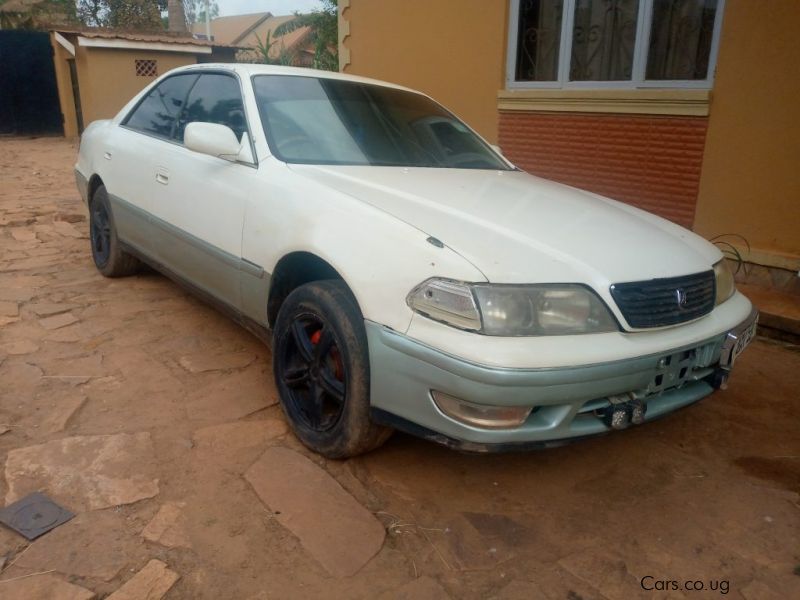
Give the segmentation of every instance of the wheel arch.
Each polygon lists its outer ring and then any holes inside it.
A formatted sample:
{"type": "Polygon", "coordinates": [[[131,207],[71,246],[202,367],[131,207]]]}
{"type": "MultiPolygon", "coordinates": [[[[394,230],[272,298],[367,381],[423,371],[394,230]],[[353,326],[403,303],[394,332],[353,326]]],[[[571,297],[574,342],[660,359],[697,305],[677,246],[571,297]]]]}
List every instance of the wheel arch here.
{"type": "Polygon", "coordinates": [[[90,178],[88,183],[87,192],[87,205],[90,203],[92,199],[97,188],[104,184],[104,183],[98,174],[93,174],[90,178]]]}
{"type": "Polygon", "coordinates": [[[293,290],[302,285],[316,281],[327,280],[341,280],[346,286],[355,299],[355,295],[352,289],[343,276],[326,260],[313,252],[305,251],[293,251],[280,258],[275,267],[271,277],[267,302],[267,315],[269,326],[274,327],[278,313],[284,301],[293,290]]]}

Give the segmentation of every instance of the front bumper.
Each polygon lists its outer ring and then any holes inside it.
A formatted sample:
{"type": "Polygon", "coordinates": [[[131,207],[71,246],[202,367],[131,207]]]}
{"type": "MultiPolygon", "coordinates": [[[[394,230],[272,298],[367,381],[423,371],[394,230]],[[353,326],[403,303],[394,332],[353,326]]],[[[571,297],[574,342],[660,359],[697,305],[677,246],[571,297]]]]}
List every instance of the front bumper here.
{"type": "Polygon", "coordinates": [[[75,167],[74,172],[76,183],[77,188],[84,204],[88,206],[88,179],[75,167]]]}
{"type": "Polygon", "coordinates": [[[727,332],[694,344],[651,355],[604,363],[562,368],[506,369],[478,365],[442,352],[373,322],[366,322],[371,368],[371,392],[373,416],[376,420],[447,445],[473,451],[488,451],[530,446],[550,446],[611,431],[601,415],[612,404],[607,398],[625,394],[646,404],[645,421],[650,421],[702,399],[723,383],[731,366],[732,345],[747,331],[751,331],[758,316],[754,308],[745,321],[727,332]],[[433,401],[430,390],[436,390],[475,404],[498,406],[534,406],[534,410],[521,426],[505,429],[484,429],[466,424],[443,413],[433,401]]]}

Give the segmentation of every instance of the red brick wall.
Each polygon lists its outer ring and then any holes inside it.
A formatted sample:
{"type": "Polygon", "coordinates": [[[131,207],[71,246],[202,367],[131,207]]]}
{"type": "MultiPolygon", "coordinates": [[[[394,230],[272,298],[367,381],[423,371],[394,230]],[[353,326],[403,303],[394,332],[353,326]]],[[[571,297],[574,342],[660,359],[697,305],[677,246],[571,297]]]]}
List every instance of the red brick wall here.
{"type": "Polygon", "coordinates": [[[688,227],[693,224],[708,118],[664,116],[501,111],[499,121],[499,143],[505,155],[519,167],[531,173],[581,188],[632,204],[688,227]]]}

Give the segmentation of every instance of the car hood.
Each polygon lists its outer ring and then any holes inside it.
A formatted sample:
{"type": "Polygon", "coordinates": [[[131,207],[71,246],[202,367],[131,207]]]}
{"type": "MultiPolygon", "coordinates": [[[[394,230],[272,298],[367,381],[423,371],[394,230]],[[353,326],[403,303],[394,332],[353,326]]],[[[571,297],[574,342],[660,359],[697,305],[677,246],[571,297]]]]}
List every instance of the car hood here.
{"type": "Polygon", "coordinates": [[[356,166],[290,165],[295,172],[388,213],[439,240],[469,261],[485,275],[488,281],[499,283],[578,282],[606,288],[610,283],[676,276],[707,270],[722,256],[716,247],[688,230],[628,205],[518,171],[356,166]]]}

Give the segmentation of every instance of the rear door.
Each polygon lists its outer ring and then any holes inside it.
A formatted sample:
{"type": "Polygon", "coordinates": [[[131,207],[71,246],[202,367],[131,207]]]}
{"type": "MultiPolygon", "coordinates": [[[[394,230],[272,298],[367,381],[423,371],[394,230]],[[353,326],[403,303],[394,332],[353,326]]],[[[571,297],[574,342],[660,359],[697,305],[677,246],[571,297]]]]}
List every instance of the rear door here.
{"type": "Polygon", "coordinates": [[[217,123],[230,127],[241,141],[248,130],[240,81],[233,73],[204,72],[193,86],[177,123],[172,143],[155,157],[153,176],[156,182],[152,210],[154,217],[154,246],[158,260],[176,274],[204,292],[237,309],[241,308],[240,277],[242,231],[246,197],[257,189],[257,168],[255,164],[231,161],[191,151],[183,145],[183,132],[188,124],[195,121],[217,123]]]}

